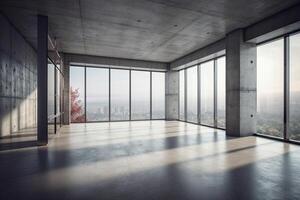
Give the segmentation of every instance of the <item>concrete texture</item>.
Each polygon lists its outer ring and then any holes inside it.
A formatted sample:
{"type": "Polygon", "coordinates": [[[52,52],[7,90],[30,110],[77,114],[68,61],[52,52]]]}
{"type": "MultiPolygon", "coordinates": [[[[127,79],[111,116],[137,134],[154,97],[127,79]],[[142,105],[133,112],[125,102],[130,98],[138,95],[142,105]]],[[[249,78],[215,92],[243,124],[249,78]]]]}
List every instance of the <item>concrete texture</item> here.
{"type": "Polygon", "coordinates": [[[225,55],[225,46],[226,40],[224,39],[222,39],[218,41],[202,48],[195,51],[187,55],[177,59],[174,61],[170,63],[170,68],[173,70],[179,70],[191,66],[201,63],[199,62],[204,62],[211,59],[224,55],[225,55]]]}
{"type": "Polygon", "coordinates": [[[299,2],[299,0],[291,0],[287,1],[277,0],[242,1],[196,0],[181,1],[177,0],[114,0],[110,1],[102,0],[43,0],[39,1],[33,0],[1,0],[0,9],[6,13],[13,22],[31,42],[35,44],[36,32],[34,28],[36,14],[48,15],[50,35],[56,38],[61,51],[71,53],[146,60],[169,62],[224,38],[227,33],[238,28],[246,27],[254,23],[293,5],[299,2]]]}
{"type": "Polygon", "coordinates": [[[177,71],[168,71],[166,74],[166,119],[169,120],[178,120],[179,118],[179,72],[177,71]]]}
{"type": "Polygon", "coordinates": [[[64,53],[63,55],[63,65],[62,67],[64,75],[64,79],[63,100],[63,109],[64,111],[62,119],[62,123],[65,125],[71,124],[70,123],[70,112],[71,112],[70,108],[71,104],[70,105],[71,100],[70,93],[70,62],[67,56],[66,57],[64,53]]]}
{"type": "Polygon", "coordinates": [[[232,138],[225,135],[225,131],[174,121],[142,121],[138,122],[125,122],[74,124],[62,128],[61,133],[51,141],[47,147],[37,148],[26,148],[15,151],[1,151],[0,158],[1,162],[0,169],[0,175],[2,183],[0,196],[1,200],[18,200],[22,199],[35,200],[173,200],[298,200],[300,195],[300,167],[300,147],[298,146],[258,137],[232,138]]]}
{"type": "Polygon", "coordinates": [[[273,15],[248,27],[245,30],[245,41],[258,43],[267,40],[295,31],[299,30],[300,26],[300,4],[297,5],[289,8],[273,15]]]}
{"type": "MultiPolygon", "coordinates": [[[[38,126],[37,127],[37,141],[39,145],[46,145],[48,142],[48,86],[48,71],[48,17],[46,16],[38,15],[38,27],[37,25],[38,33],[38,37],[37,60],[37,79],[38,83],[37,88],[37,95],[38,93],[37,100],[38,108],[37,117],[38,115],[37,122],[38,126]]],[[[54,94],[57,95],[57,93],[54,94]]]]}
{"type": "Polygon", "coordinates": [[[256,132],[256,45],[251,43],[244,43],[244,34],[243,30],[239,29],[229,34],[226,38],[226,134],[230,136],[246,136],[251,135],[256,132]]]}
{"type": "Polygon", "coordinates": [[[64,53],[64,58],[69,62],[65,64],[69,64],[75,65],[96,66],[100,66],[115,67],[122,68],[139,69],[144,70],[142,69],[157,71],[167,71],[167,68],[168,64],[166,63],[160,62],[146,61],[140,60],[126,59],[109,57],[95,56],[72,54],[64,53]]]}
{"type": "Polygon", "coordinates": [[[21,132],[26,133],[31,133],[36,134],[35,127],[36,129],[37,95],[36,89],[37,85],[36,53],[33,48],[29,45],[19,33],[8,21],[5,17],[0,14],[0,25],[1,29],[0,34],[0,137],[17,135],[21,132]],[[29,129],[32,131],[27,132],[29,129]]]}

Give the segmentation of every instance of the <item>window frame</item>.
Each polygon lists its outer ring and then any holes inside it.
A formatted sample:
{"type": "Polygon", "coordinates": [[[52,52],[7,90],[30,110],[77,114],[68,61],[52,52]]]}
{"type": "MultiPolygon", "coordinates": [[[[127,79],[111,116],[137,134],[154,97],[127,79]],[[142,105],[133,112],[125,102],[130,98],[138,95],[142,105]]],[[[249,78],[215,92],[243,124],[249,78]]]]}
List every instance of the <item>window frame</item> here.
{"type": "Polygon", "coordinates": [[[166,71],[155,70],[143,69],[132,69],[124,68],[120,66],[112,67],[101,65],[97,66],[91,65],[86,65],[70,64],[69,68],[74,67],[79,67],[84,68],[84,89],[85,87],[84,96],[84,107],[85,117],[86,115],[86,69],[89,68],[100,68],[109,69],[109,119],[106,121],[87,121],[87,120],[86,116],[84,122],[70,122],[75,124],[78,123],[93,123],[112,122],[133,121],[141,121],[160,120],[166,120],[166,91],[165,89],[165,111],[164,115],[165,117],[163,118],[158,119],[152,118],[152,72],[155,72],[164,73],[165,79],[166,82],[166,71]],[[111,117],[111,70],[115,70],[113,69],[120,70],[124,70],[129,71],[129,119],[127,120],[112,120],[111,117]],[[137,71],[150,72],[150,118],[148,119],[132,119],[132,73],[133,71],[137,71]]]}
{"type": "MultiPolygon", "coordinates": [[[[226,130],[226,121],[225,124],[225,128],[217,126],[217,116],[216,112],[217,107],[217,103],[216,101],[218,96],[217,91],[217,70],[216,68],[217,60],[224,57],[225,59],[225,73],[226,71],[226,54],[224,54],[214,58],[203,61],[196,64],[194,64],[183,69],[178,70],[178,73],[183,70],[185,80],[184,81],[184,92],[185,90],[184,99],[184,113],[185,115],[184,120],[180,119],[180,91],[178,94],[178,100],[179,98],[178,104],[179,112],[178,117],[178,121],[199,125],[203,126],[222,130],[226,130]],[[201,80],[200,81],[201,73],[201,69],[200,65],[213,61],[213,73],[214,81],[213,79],[214,85],[214,92],[213,90],[214,98],[214,117],[213,122],[214,120],[214,125],[212,126],[201,123],[201,105],[200,107],[201,101],[201,84],[200,86],[201,80]],[[195,66],[197,66],[197,89],[198,87],[197,94],[197,109],[198,123],[187,121],[187,79],[187,69],[188,69],[195,66]]],[[[226,92],[225,94],[225,103],[226,101],[226,92]]],[[[226,72],[225,75],[226,77],[226,72]]],[[[180,82],[179,85],[180,87],[180,82]]]]}

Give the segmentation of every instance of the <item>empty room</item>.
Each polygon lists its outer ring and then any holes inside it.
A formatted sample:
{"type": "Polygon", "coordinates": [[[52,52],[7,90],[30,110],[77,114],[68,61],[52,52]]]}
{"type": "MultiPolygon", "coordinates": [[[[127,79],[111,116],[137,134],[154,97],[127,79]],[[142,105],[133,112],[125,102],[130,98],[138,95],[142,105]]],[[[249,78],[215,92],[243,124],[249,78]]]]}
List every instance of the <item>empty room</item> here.
{"type": "Polygon", "coordinates": [[[155,200],[292,200],[300,198],[300,0],[86,0],[0,0],[0,200],[9,200],[155,200]]]}

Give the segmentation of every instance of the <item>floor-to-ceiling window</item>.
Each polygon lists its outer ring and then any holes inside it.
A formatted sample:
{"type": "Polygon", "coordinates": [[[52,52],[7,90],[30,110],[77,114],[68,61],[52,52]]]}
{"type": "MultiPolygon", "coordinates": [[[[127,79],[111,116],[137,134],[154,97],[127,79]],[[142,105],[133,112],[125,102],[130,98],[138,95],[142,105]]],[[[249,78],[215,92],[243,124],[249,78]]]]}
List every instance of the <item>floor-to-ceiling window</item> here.
{"type": "Polygon", "coordinates": [[[83,67],[78,67],[72,66],[70,69],[70,88],[71,108],[71,122],[85,122],[85,68],[83,67]]]}
{"type": "Polygon", "coordinates": [[[226,120],[225,112],[226,102],[226,67],[225,56],[219,57],[179,71],[179,120],[190,122],[198,123],[202,125],[205,125],[223,129],[225,128],[226,120]]]}
{"type": "Polygon", "coordinates": [[[284,103],[283,105],[284,97],[284,39],[279,39],[277,40],[260,45],[257,48],[257,132],[262,134],[269,135],[277,137],[283,137],[283,133],[284,125],[283,121],[284,115],[284,103]]]}
{"type": "Polygon", "coordinates": [[[50,58],[49,57],[48,62],[48,133],[56,133],[59,129],[61,125],[62,105],[61,107],[62,101],[62,97],[61,92],[62,94],[63,80],[63,75],[60,68],[60,63],[54,64],[50,58]]]}
{"type": "Polygon", "coordinates": [[[213,60],[201,64],[200,66],[201,74],[200,80],[201,92],[200,96],[201,100],[200,101],[201,106],[200,110],[201,110],[200,120],[201,124],[212,126],[214,126],[214,62],[213,60]]]}
{"type": "Polygon", "coordinates": [[[280,138],[286,140],[300,141],[300,68],[300,33],[294,33],[292,34],[288,34],[280,38],[258,45],[257,50],[257,133],[280,138]]]}
{"type": "Polygon", "coordinates": [[[226,122],[226,78],[226,68],[225,57],[221,57],[216,60],[217,85],[216,90],[217,88],[217,113],[216,111],[217,117],[217,127],[221,128],[225,128],[226,126],[225,122],[226,122]]]}
{"type": "Polygon", "coordinates": [[[103,68],[92,68],[88,67],[87,69],[86,67],[86,121],[108,121],[109,119],[109,69],[103,68]]]}
{"type": "Polygon", "coordinates": [[[164,119],[165,117],[165,73],[159,72],[152,72],[152,82],[151,80],[152,86],[152,110],[152,119],[164,119]]]}
{"type": "Polygon", "coordinates": [[[181,70],[180,72],[179,70],[179,119],[184,121],[185,119],[185,70],[181,70]]]}
{"type": "Polygon", "coordinates": [[[289,41],[289,55],[290,72],[289,74],[290,78],[290,82],[289,86],[290,90],[289,107],[289,119],[288,134],[291,140],[300,140],[300,35],[299,33],[294,35],[290,36],[289,41]]]}
{"type": "Polygon", "coordinates": [[[150,72],[144,71],[131,71],[131,119],[134,120],[150,119],[150,72]]]}
{"type": "Polygon", "coordinates": [[[165,72],[156,72],[124,69],[120,68],[95,67],[79,66],[71,66],[70,73],[71,118],[71,122],[86,122],[109,121],[138,120],[165,119],[165,72]]]}
{"type": "Polygon", "coordinates": [[[54,127],[55,111],[55,66],[49,59],[48,61],[48,133],[54,133],[55,131],[54,127]]]}
{"type": "Polygon", "coordinates": [[[62,97],[61,93],[62,93],[63,80],[63,76],[61,70],[61,65],[55,65],[57,66],[56,69],[56,95],[55,93],[56,100],[55,98],[56,104],[56,108],[55,113],[56,111],[56,117],[55,121],[56,125],[56,128],[60,127],[62,124],[62,104],[61,106],[62,101],[62,97]]]}
{"type": "Polygon", "coordinates": [[[187,115],[187,121],[191,122],[198,123],[197,110],[197,95],[198,91],[197,74],[197,66],[194,66],[187,69],[187,92],[187,115]]]}
{"type": "Polygon", "coordinates": [[[130,96],[129,91],[130,93],[129,86],[129,79],[130,71],[128,70],[111,69],[111,119],[112,121],[125,120],[129,120],[129,111],[130,113],[129,106],[129,100],[130,96]]]}

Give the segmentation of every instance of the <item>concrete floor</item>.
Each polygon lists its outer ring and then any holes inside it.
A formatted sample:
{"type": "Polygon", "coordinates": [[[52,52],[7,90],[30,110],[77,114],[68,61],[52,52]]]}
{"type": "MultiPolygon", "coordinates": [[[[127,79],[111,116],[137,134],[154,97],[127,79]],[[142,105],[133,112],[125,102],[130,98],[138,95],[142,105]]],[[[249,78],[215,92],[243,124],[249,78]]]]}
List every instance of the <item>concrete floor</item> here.
{"type": "Polygon", "coordinates": [[[257,137],[228,138],[223,131],[181,122],[151,121],[141,121],[139,122],[124,122],[75,124],[63,127],[60,134],[50,140],[50,144],[46,147],[30,147],[19,149],[8,149],[0,151],[0,168],[1,186],[0,199],[126,199],[173,199],[300,199],[300,147],[293,145],[257,137]]]}

